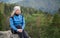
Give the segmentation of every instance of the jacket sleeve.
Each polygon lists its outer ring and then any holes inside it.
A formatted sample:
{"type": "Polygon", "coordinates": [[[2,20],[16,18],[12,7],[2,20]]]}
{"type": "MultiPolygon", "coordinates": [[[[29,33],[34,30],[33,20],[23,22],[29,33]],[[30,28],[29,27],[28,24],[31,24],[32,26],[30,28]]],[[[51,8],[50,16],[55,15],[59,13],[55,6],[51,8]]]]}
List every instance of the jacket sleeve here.
{"type": "Polygon", "coordinates": [[[10,25],[10,26],[12,29],[17,31],[17,29],[14,25],[13,23],[13,19],[11,18],[9,19],[10,25]]]}
{"type": "Polygon", "coordinates": [[[23,20],[22,29],[23,30],[25,26],[25,18],[23,16],[23,20]]]}

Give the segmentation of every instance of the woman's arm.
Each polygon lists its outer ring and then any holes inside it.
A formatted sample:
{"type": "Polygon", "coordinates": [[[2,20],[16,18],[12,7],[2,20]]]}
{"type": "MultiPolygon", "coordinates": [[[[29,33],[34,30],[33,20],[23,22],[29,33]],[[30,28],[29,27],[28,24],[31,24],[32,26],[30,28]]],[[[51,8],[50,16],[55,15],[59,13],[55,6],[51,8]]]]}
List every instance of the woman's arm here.
{"type": "Polygon", "coordinates": [[[14,25],[13,23],[13,19],[11,18],[9,19],[10,25],[10,26],[12,29],[17,31],[17,29],[14,25]]]}
{"type": "Polygon", "coordinates": [[[25,26],[25,18],[23,16],[23,20],[22,29],[23,30],[25,26]]]}

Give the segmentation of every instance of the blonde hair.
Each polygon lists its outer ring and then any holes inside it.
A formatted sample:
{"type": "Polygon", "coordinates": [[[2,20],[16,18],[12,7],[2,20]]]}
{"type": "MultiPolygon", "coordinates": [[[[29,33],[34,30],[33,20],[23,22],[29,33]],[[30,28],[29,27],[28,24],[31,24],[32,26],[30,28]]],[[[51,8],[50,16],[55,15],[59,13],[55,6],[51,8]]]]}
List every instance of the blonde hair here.
{"type": "Polygon", "coordinates": [[[15,13],[14,10],[11,14],[11,17],[13,17],[15,13]]]}
{"type": "Polygon", "coordinates": [[[14,9],[11,14],[11,17],[13,17],[17,9],[20,10],[20,6],[15,6],[14,9]]]}

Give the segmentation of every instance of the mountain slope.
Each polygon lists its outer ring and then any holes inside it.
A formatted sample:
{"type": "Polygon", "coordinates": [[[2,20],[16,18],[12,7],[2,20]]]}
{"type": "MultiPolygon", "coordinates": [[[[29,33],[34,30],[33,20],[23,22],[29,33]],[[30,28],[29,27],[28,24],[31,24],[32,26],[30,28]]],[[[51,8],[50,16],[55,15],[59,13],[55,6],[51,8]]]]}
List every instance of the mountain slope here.
{"type": "Polygon", "coordinates": [[[43,10],[43,11],[47,11],[53,13],[51,12],[56,12],[60,7],[60,0],[52,0],[54,1],[50,0],[23,0],[25,1],[20,2],[22,1],[16,3],[16,4],[21,5],[26,7],[30,7],[43,10]]]}
{"type": "Polygon", "coordinates": [[[51,12],[52,13],[57,11],[60,7],[60,0],[22,0],[24,1],[18,0],[0,0],[1,1],[11,3],[17,3],[15,4],[20,5],[26,7],[30,7],[34,8],[39,9],[46,12],[51,12]]]}

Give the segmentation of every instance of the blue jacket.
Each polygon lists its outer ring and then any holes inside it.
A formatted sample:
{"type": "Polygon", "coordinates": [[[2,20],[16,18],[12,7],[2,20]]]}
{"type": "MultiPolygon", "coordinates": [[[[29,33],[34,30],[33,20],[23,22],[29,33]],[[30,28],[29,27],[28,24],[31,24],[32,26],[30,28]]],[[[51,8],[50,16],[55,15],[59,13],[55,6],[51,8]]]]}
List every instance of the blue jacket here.
{"type": "Polygon", "coordinates": [[[17,26],[19,25],[22,26],[22,30],[24,29],[25,26],[25,20],[24,17],[22,18],[22,15],[20,14],[18,16],[16,15],[13,16],[13,19],[11,18],[9,20],[10,21],[10,26],[12,29],[17,31],[17,28],[15,26],[17,26]],[[15,19],[13,20],[13,19],[15,19]],[[23,20],[23,21],[22,21],[23,20]],[[14,22],[14,23],[13,23],[14,22]]]}

